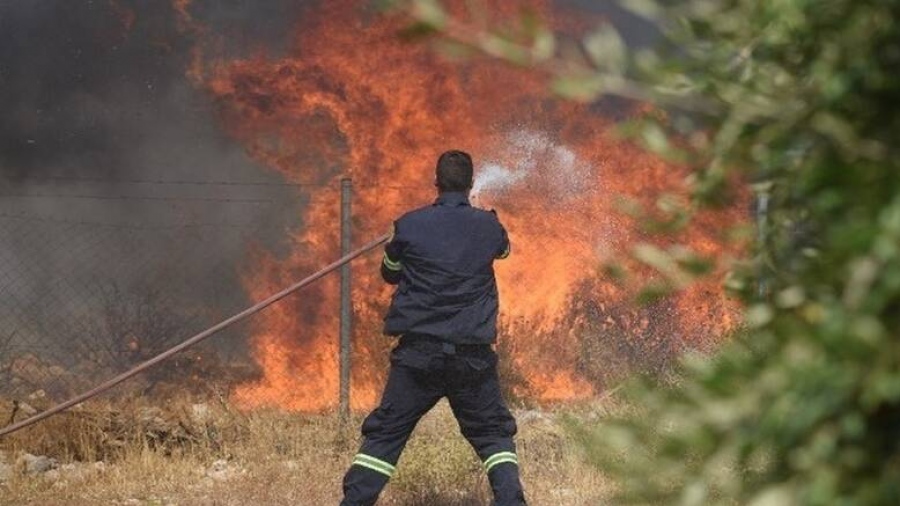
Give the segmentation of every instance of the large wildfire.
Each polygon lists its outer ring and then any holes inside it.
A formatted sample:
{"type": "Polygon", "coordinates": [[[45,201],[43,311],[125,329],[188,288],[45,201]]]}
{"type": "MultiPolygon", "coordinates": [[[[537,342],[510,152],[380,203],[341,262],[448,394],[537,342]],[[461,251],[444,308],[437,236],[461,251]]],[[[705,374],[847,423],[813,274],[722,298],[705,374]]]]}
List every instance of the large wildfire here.
{"type": "MultiPolygon", "coordinates": [[[[353,183],[353,234],[357,245],[384,233],[400,214],[434,200],[433,163],[441,152],[452,147],[469,151],[476,160],[475,205],[496,209],[512,238],[513,256],[496,264],[501,296],[501,333],[498,346],[505,361],[504,372],[517,395],[540,402],[591,397],[606,387],[596,337],[613,334],[624,340],[668,339],[688,345],[718,340],[731,326],[737,309],[723,294],[720,277],[668,298],[653,311],[632,306],[633,289],[617,285],[605,275],[602,266],[646,238],[633,220],[616,209],[617,196],[625,196],[652,207],[659,195],[684,193],[685,169],[668,164],[617,137],[602,107],[569,103],[550,96],[546,80],[536,73],[477,58],[462,62],[443,60],[424,44],[405,43],[396,36],[404,21],[380,16],[348,0],[323,2],[299,20],[287,55],[228,59],[214,57],[212,37],[190,15],[190,2],[175,0],[185,27],[192,27],[205,42],[189,75],[218,102],[227,131],[244,144],[252,157],[296,183],[303,206],[302,227],[291,233],[289,254],[258,251],[242,279],[251,298],[260,300],[339,256],[339,179],[349,176],[353,183]]],[[[262,376],[233,390],[233,399],[244,407],[275,406],[290,410],[316,411],[336,406],[338,387],[338,279],[334,276],[257,316],[251,345],[262,376]]],[[[353,303],[354,321],[351,404],[356,410],[372,407],[381,389],[390,339],[380,336],[381,318],[391,293],[378,276],[379,254],[353,264],[353,303]]],[[[729,252],[721,231],[741,218],[742,208],[703,214],[678,238],[653,238],[658,244],[680,240],[705,254],[718,255],[729,252]]],[[[493,13],[499,18],[515,15],[522,3],[507,1],[493,13]]],[[[560,22],[550,7],[537,3],[537,12],[552,23],[560,22]]]]}

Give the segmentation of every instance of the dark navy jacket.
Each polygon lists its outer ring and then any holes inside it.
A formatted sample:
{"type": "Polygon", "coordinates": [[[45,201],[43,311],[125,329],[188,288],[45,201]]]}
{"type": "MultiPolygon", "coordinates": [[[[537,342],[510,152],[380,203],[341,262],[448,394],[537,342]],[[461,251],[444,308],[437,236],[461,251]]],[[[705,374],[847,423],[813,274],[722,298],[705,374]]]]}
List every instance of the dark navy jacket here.
{"type": "Polygon", "coordinates": [[[407,213],[394,223],[394,235],[386,246],[381,271],[386,282],[398,285],[385,319],[384,334],[426,337],[458,344],[486,344],[494,342],[497,333],[498,293],[493,267],[493,260],[507,257],[511,249],[506,232],[495,213],[471,207],[465,193],[445,192],[440,195],[434,204],[407,213]]]}

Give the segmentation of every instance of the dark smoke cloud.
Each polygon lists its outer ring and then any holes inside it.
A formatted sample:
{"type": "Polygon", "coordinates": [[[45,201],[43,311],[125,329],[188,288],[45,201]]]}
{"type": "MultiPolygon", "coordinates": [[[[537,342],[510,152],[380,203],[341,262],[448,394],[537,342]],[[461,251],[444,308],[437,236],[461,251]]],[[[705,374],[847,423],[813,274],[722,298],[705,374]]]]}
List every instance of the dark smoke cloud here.
{"type": "Polygon", "coordinates": [[[226,46],[224,51],[233,56],[245,56],[253,52],[262,51],[269,55],[277,55],[289,47],[293,43],[292,31],[306,10],[319,2],[296,0],[292,1],[280,0],[227,0],[223,1],[211,0],[203,0],[192,3],[192,12],[197,12],[197,18],[208,24],[222,39],[226,46]]]}
{"type": "MultiPolygon", "coordinates": [[[[108,176],[148,169],[134,160],[134,151],[146,148],[162,128],[183,130],[184,137],[193,136],[198,150],[206,140],[212,145],[221,144],[212,127],[204,130],[208,138],[197,139],[199,125],[214,122],[200,92],[190,90],[185,75],[194,42],[190,33],[180,33],[173,6],[167,1],[83,0],[43,0],[39,2],[0,2],[0,125],[0,173],[14,180],[47,173],[108,176]]],[[[234,0],[191,4],[191,12],[224,40],[232,51],[264,50],[277,52],[289,38],[287,34],[296,16],[297,2],[256,2],[234,0]]]]}
{"type": "MultiPolygon", "coordinates": [[[[217,309],[220,317],[247,304],[238,277],[247,264],[250,243],[276,251],[285,244],[286,231],[296,227],[303,201],[296,187],[282,186],[280,176],[252,160],[221,128],[215,108],[204,91],[195,87],[185,75],[200,35],[181,26],[177,14],[168,0],[0,0],[0,328],[0,338],[13,334],[24,350],[39,345],[67,354],[71,343],[84,338],[101,318],[109,286],[123,290],[123,299],[159,292],[164,303],[151,311],[199,314],[217,309]],[[158,184],[173,181],[267,183],[260,185],[158,184]]],[[[246,55],[251,52],[280,53],[288,44],[301,1],[195,0],[189,9],[194,18],[224,42],[221,57],[246,55]]]]}
{"type": "Polygon", "coordinates": [[[176,33],[171,11],[164,2],[148,2],[130,26],[128,7],[109,2],[77,0],[53,0],[37,2],[3,2],[0,6],[0,70],[2,82],[0,129],[0,163],[5,173],[20,178],[44,172],[112,173],[124,163],[124,154],[141,139],[142,117],[156,106],[164,104],[173,82],[183,75],[186,41],[176,33]]]}
{"type": "MultiPolygon", "coordinates": [[[[196,42],[193,31],[180,32],[177,15],[170,1],[110,0],[0,1],[0,177],[16,180],[49,174],[109,177],[173,171],[196,173],[198,167],[182,167],[188,160],[158,160],[169,168],[150,167],[135,155],[171,148],[172,137],[190,139],[193,152],[201,152],[214,165],[224,142],[201,91],[191,89],[184,75],[196,42]],[[170,132],[160,138],[162,129],[170,132]]],[[[189,8],[194,19],[206,26],[216,39],[216,49],[228,54],[219,56],[245,56],[256,51],[277,55],[292,43],[291,31],[304,9],[317,2],[280,0],[194,0],[189,8]]],[[[557,2],[566,8],[590,10],[611,20],[632,46],[652,43],[653,34],[641,21],[610,2],[567,0],[557,2]]]]}
{"type": "MultiPolygon", "coordinates": [[[[196,31],[185,29],[170,1],[114,0],[43,0],[39,2],[0,2],[0,186],[8,198],[0,198],[0,210],[12,208],[57,212],[83,209],[90,219],[127,213],[143,219],[167,213],[146,197],[221,197],[226,199],[271,198],[276,191],[271,187],[122,186],[114,183],[122,180],[279,181],[276,175],[248,158],[240,145],[226,136],[204,91],[193,86],[186,76],[195,48],[204,45],[196,31]],[[23,199],[23,195],[103,194],[145,197],[143,199],[109,201],[39,198],[23,199]]],[[[299,14],[298,1],[196,0],[190,4],[190,13],[217,40],[216,49],[228,53],[208,57],[234,57],[251,51],[277,54],[290,39],[290,31],[299,14]]],[[[217,218],[227,218],[230,211],[252,220],[256,214],[234,205],[208,213],[217,218]]],[[[279,197],[291,197],[283,188],[279,197]]]]}

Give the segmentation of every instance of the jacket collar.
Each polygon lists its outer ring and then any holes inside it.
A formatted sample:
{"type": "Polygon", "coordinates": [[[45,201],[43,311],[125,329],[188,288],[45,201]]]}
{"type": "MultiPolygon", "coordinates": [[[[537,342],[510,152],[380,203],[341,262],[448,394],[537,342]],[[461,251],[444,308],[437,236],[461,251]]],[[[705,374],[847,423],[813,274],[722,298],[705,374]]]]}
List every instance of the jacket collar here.
{"type": "Polygon", "coordinates": [[[435,202],[435,205],[454,206],[452,207],[461,206],[468,206],[470,205],[467,193],[463,192],[441,192],[435,202]]]}

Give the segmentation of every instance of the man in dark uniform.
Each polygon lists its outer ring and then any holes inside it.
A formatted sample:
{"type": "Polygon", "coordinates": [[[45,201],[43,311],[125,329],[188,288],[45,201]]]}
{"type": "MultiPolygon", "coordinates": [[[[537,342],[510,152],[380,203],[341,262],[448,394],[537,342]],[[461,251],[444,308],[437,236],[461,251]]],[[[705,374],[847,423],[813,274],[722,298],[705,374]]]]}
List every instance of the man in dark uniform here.
{"type": "Polygon", "coordinates": [[[386,282],[397,285],[385,322],[384,333],[401,338],[391,354],[391,368],[380,405],[366,418],[361,429],[365,440],[343,480],[344,497],[341,506],[373,505],[395,469],[401,453],[416,423],[443,397],[447,397],[462,432],[481,459],[492,488],[496,506],[525,505],[514,441],[517,424],[501,398],[497,372],[497,357],[492,347],[497,334],[498,294],[493,268],[493,260],[505,258],[511,253],[507,235],[496,214],[469,206],[468,195],[473,183],[473,163],[468,153],[450,150],[439,157],[436,169],[436,184],[439,194],[435,203],[408,213],[394,223],[394,233],[385,249],[381,272],[386,282]]]}

